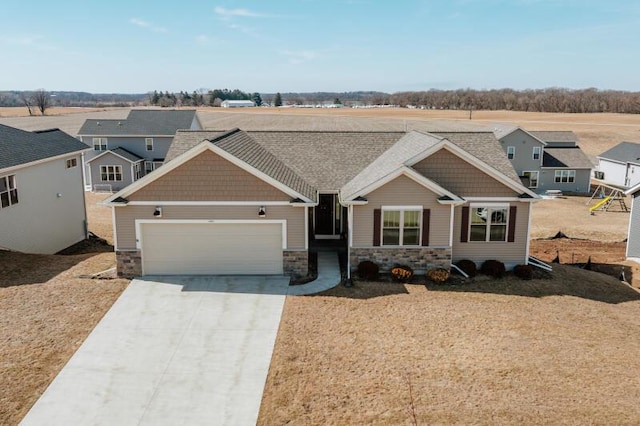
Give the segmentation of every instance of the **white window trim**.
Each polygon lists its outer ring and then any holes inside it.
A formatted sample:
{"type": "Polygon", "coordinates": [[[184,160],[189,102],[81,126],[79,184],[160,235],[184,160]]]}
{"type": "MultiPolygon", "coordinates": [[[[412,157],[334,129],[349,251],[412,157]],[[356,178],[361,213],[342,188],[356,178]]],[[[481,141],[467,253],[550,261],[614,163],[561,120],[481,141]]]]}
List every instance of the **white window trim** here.
{"type": "Polygon", "coordinates": [[[538,161],[536,160],[540,160],[542,153],[541,147],[534,146],[532,150],[532,159],[538,161]],[[537,159],[536,157],[536,152],[538,157],[537,159]]]}
{"type": "Polygon", "coordinates": [[[422,247],[422,235],[423,225],[422,221],[423,211],[423,206],[381,206],[380,225],[380,247],[422,247]],[[397,245],[384,244],[384,211],[400,211],[399,236],[399,244],[397,245]],[[403,245],[404,215],[404,211],[415,211],[419,212],[418,219],[419,223],[418,230],[418,244],[414,245],[403,245]]]}
{"type": "Polygon", "coordinates": [[[93,149],[94,151],[103,152],[108,150],[108,139],[106,138],[99,137],[96,137],[92,138],[93,145],[93,149]],[[98,143],[99,149],[96,149],[96,142],[98,143]]]}
{"type": "MultiPolygon", "coordinates": [[[[523,177],[527,173],[533,174],[534,172],[536,175],[536,185],[530,185],[529,188],[538,188],[539,176],[539,171],[530,171],[526,170],[528,171],[523,171],[523,177]]],[[[530,182],[531,184],[531,180],[530,178],[530,182]]]]}
{"type": "Polygon", "coordinates": [[[516,147],[514,146],[508,146],[507,149],[507,158],[511,160],[516,158],[515,157],[516,147]],[[511,151],[513,152],[510,152],[511,151]]]}
{"type": "Polygon", "coordinates": [[[468,220],[469,224],[468,229],[468,236],[467,241],[470,243],[477,243],[481,244],[492,243],[507,243],[509,236],[510,210],[510,204],[490,203],[470,203],[469,216],[468,220]],[[485,241],[476,241],[471,239],[472,233],[471,234],[472,223],[473,225],[472,218],[474,208],[485,208],[489,210],[488,216],[490,220],[485,223],[486,231],[485,241]],[[501,209],[505,209],[507,213],[507,220],[505,224],[505,236],[504,240],[498,241],[491,241],[490,238],[491,223],[490,219],[491,215],[491,210],[498,210],[501,209]]]}
{"type": "Polygon", "coordinates": [[[570,170],[555,170],[554,175],[554,183],[575,183],[576,175],[576,170],[572,169],[570,170]],[[563,177],[564,179],[566,173],[566,181],[563,181],[563,177]],[[557,179],[560,178],[560,180],[557,179]]]}
{"type": "Polygon", "coordinates": [[[100,178],[101,182],[119,182],[123,181],[124,177],[123,175],[122,166],[120,165],[101,165],[100,168],[100,178]],[[113,168],[113,172],[111,173],[108,170],[109,166],[113,168]],[[110,174],[114,174],[113,175],[114,179],[108,179],[108,178],[110,174]],[[107,174],[107,180],[103,179],[103,174],[107,174]],[[117,174],[121,175],[120,176],[120,180],[116,179],[117,174]],[[103,172],[103,168],[107,169],[105,170],[107,171],[103,172]]]}
{"type": "Polygon", "coordinates": [[[20,203],[20,200],[18,194],[18,190],[17,179],[15,174],[7,174],[9,175],[0,176],[0,179],[6,179],[6,184],[7,190],[1,192],[2,194],[6,193],[8,198],[8,205],[3,208],[0,202],[0,209],[7,208],[20,203]],[[11,191],[16,190],[16,196],[18,199],[16,203],[11,203],[11,191]],[[13,188],[10,187],[9,182],[9,177],[13,177],[13,188]]]}
{"type": "Polygon", "coordinates": [[[152,138],[145,138],[145,147],[146,151],[154,151],[154,139],[152,138]],[[150,147],[151,149],[148,148],[150,147]]]}

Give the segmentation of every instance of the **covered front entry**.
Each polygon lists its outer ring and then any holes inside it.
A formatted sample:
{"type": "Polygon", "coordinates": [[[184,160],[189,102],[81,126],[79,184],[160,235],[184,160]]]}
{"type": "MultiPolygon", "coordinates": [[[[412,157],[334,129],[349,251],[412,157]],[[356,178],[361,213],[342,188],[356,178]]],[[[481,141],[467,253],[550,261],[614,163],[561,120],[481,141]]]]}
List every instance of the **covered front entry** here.
{"type": "Polygon", "coordinates": [[[314,227],[313,236],[317,239],[340,239],[342,234],[346,231],[346,216],[345,209],[338,203],[338,194],[319,194],[318,204],[313,211],[313,221],[314,227]]]}
{"type": "Polygon", "coordinates": [[[142,275],[220,275],[283,274],[283,235],[284,224],[280,221],[265,222],[225,221],[192,222],[184,221],[155,221],[137,224],[142,256],[142,275]]]}

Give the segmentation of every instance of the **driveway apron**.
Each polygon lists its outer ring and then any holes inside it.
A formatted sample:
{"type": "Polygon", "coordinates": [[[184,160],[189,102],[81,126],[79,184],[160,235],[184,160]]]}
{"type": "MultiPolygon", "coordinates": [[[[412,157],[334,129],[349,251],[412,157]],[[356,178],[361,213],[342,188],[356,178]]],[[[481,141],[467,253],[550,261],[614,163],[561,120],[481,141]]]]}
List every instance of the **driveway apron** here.
{"type": "Polygon", "coordinates": [[[189,277],[147,277],[133,280],[117,301],[58,375],[22,421],[23,425],[252,425],[256,422],[288,286],[288,278],[280,276],[255,276],[189,277]]]}

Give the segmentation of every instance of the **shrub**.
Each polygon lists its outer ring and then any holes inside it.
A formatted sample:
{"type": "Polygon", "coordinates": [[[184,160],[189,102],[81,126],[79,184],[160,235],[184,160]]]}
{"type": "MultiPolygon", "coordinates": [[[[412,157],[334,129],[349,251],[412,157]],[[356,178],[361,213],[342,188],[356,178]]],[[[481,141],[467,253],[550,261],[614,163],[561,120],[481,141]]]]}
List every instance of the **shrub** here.
{"type": "Polygon", "coordinates": [[[482,265],[480,270],[484,274],[495,278],[499,278],[503,277],[506,271],[504,263],[497,260],[486,260],[482,265]]]}
{"type": "Polygon", "coordinates": [[[514,275],[524,280],[531,280],[533,277],[533,268],[529,265],[516,265],[513,269],[513,271],[514,275]]]}
{"type": "Polygon", "coordinates": [[[475,262],[472,261],[467,259],[463,259],[459,261],[454,264],[469,276],[469,277],[473,277],[476,276],[477,272],[477,268],[475,262]]]}
{"type": "Polygon", "coordinates": [[[435,283],[439,284],[443,284],[444,283],[448,280],[450,276],[450,272],[448,270],[441,268],[437,268],[435,269],[431,269],[427,271],[427,278],[435,283]]]}
{"type": "Polygon", "coordinates": [[[408,266],[402,265],[395,265],[391,270],[391,275],[394,281],[402,283],[406,283],[410,281],[413,277],[414,273],[413,269],[408,266]]]}
{"type": "Polygon", "coordinates": [[[378,265],[373,262],[369,261],[363,261],[358,264],[357,271],[359,277],[367,281],[374,281],[378,279],[379,269],[378,265]]]}

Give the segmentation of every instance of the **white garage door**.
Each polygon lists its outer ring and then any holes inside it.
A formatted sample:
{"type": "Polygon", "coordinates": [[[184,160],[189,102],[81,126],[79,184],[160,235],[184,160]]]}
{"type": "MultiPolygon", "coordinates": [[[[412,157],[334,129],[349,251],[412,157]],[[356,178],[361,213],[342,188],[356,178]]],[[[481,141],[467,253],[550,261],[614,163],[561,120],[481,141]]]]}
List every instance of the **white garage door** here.
{"type": "Polygon", "coordinates": [[[198,275],[213,274],[217,275],[234,274],[283,274],[282,233],[282,223],[141,223],[141,240],[143,273],[147,275],[198,275]]]}

